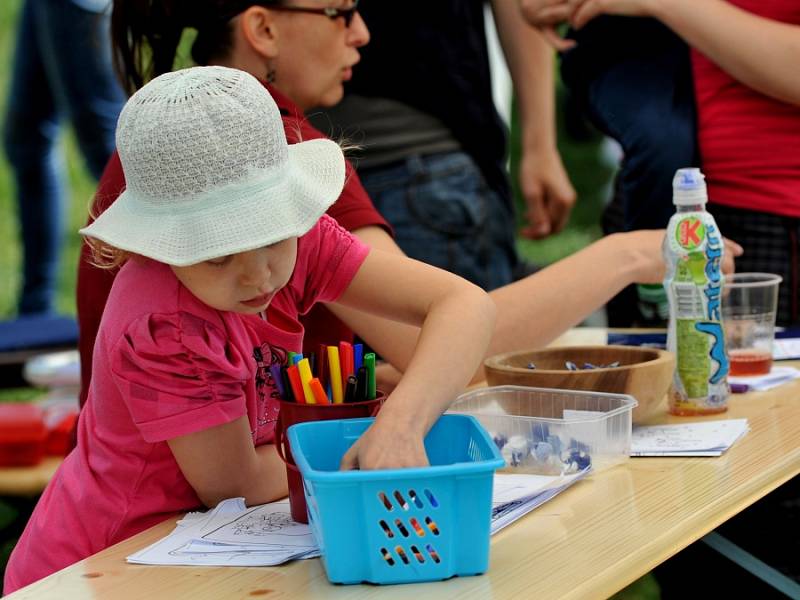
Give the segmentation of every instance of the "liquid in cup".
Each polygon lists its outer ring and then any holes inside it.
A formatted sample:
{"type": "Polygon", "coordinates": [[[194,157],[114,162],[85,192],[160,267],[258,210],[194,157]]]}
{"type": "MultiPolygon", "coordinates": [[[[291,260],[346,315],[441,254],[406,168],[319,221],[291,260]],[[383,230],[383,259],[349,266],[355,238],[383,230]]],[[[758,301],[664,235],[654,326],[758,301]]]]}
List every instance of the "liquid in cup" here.
{"type": "Polygon", "coordinates": [[[734,376],[748,376],[768,374],[772,365],[772,352],[779,285],[782,280],[780,276],[767,273],[738,273],[728,277],[723,302],[723,320],[730,363],[730,374],[734,376]]]}

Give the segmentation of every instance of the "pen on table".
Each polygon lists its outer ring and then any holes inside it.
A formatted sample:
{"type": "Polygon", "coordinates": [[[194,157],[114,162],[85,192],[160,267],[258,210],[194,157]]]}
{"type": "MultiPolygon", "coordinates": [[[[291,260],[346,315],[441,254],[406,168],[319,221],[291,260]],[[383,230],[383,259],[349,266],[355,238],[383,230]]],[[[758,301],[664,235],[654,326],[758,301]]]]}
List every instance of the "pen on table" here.
{"type": "Polygon", "coordinates": [[[305,403],[305,397],[299,372],[297,365],[293,365],[287,368],[287,373],[294,398],[296,403],[305,403]]]}
{"type": "Polygon", "coordinates": [[[285,399],[286,397],[286,392],[283,384],[283,380],[281,370],[281,365],[274,363],[269,367],[272,376],[274,385],[278,392],[281,397],[285,399]]]}
{"type": "Polygon", "coordinates": [[[327,346],[329,374],[331,386],[333,403],[337,404],[342,403],[343,399],[342,381],[341,374],[339,352],[338,348],[335,346],[327,346]]]}
{"type": "Polygon", "coordinates": [[[371,352],[364,355],[364,364],[367,370],[367,394],[366,398],[370,400],[375,399],[377,391],[376,392],[375,363],[376,359],[374,353],[371,352]]]}
{"type": "Polygon", "coordinates": [[[315,404],[316,401],[310,387],[310,382],[313,377],[311,371],[309,361],[307,358],[303,358],[296,365],[298,369],[304,397],[307,404],[315,404]]]}

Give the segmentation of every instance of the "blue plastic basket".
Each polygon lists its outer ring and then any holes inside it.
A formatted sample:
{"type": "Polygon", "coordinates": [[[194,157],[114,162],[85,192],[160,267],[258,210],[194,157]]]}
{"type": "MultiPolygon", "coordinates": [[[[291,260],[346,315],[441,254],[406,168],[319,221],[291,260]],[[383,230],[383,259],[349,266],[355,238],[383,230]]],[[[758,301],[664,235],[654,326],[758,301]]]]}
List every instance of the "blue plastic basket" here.
{"type": "Polygon", "coordinates": [[[341,457],[374,420],[370,418],[309,422],[290,426],[288,434],[295,461],[303,476],[310,525],[320,547],[327,576],[331,582],[348,584],[366,582],[381,584],[422,582],[483,573],[488,567],[493,472],[504,465],[502,457],[487,433],[473,417],[464,415],[444,415],[436,422],[425,439],[425,446],[431,467],[366,471],[338,471],[341,457]]]}

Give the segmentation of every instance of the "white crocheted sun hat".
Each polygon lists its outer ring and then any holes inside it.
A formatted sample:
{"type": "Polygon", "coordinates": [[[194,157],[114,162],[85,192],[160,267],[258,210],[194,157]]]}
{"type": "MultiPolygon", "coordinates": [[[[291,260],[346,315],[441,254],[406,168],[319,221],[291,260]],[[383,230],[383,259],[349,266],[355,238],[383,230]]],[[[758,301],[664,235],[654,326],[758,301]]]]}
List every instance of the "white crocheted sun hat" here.
{"type": "Polygon", "coordinates": [[[183,266],[222,256],[250,250],[306,233],[341,193],[345,175],[344,157],[338,145],[329,139],[317,139],[288,145],[282,120],[274,100],[259,81],[243,71],[222,67],[196,67],[160,75],[136,92],[123,108],[117,126],[116,141],[126,180],[126,190],[95,222],[79,231],[84,235],[96,238],[115,247],[176,266],[183,266]]]}

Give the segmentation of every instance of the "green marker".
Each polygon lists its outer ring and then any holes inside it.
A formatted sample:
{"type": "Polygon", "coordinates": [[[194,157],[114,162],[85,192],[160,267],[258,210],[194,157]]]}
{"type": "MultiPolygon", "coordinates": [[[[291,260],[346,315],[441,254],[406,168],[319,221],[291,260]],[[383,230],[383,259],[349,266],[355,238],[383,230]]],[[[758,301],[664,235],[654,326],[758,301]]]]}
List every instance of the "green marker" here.
{"type": "Polygon", "coordinates": [[[364,355],[364,364],[367,370],[367,399],[371,400],[376,398],[375,362],[376,358],[374,353],[371,352],[364,355]]]}

